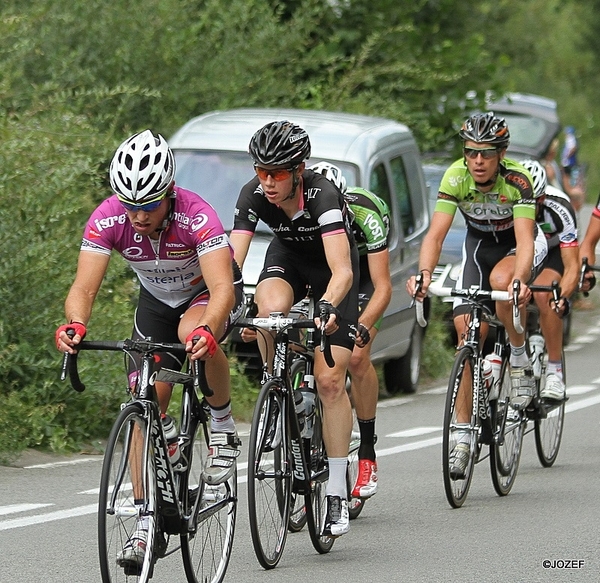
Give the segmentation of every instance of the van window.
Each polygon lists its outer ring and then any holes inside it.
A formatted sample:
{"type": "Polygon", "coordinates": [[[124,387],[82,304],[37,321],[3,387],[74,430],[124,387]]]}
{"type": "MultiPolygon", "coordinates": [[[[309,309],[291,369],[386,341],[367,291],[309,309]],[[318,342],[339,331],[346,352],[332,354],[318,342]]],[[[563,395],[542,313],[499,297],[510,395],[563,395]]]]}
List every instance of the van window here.
{"type": "Polygon", "coordinates": [[[408,236],[415,232],[415,222],[406,173],[402,157],[398,157],[390,160],[390,165],[392,173],[392,177],[400,214],[402,228],[405,236],[408,236]]]}
{"type": "Polygon", "coordinates": [[[374,193],[385,201],[390,209],[393,209],[391,202],[390,187],[385,167],[383,163],[380,163],[374,168],[369,181],[369,190],[374,193]]]}

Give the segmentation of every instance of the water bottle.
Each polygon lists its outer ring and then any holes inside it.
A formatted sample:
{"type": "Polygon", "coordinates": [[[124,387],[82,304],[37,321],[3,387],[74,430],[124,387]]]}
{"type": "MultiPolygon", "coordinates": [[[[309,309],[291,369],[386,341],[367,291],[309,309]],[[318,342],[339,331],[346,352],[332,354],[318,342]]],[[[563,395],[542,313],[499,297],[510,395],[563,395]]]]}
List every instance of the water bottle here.
{"type": "Polygon", "coordinates": [[[161,419],[167,443],[169,458],[173,465],[179,461],[181,454],[178,441],[178,432],[172,418],[165,414],[161,419]]]}
{"type": "Polygon", "coordinates": [[[304,384],[301,388],[303,397],[305,416],[305,426],[302,435],[303,438],[312,438],[315,414],[315,392],[308,385],[304,384]]]}
{"type": "Polygon", "coordinates": [[[298,420],[299,427],[301,432],[305,431],[304,430],[305,424],[305,406],[303,400],[303,395],[300,389],[294,390],[294,395],[295,409],[298,420]]]}
{"type": "Polygon", "coordinates": [[[484,387],[489,391],[493,385],[493,371],[491,362],[485,357],[482,362],[482,374],[484,387]]]}
{"type": "Polygon", "coordinates": [[[502,358],[496,353],[492,352],[486,356],[484,360],[488,362],[491,366],[492,376],[492,380],[490,388],[490,391],[488,396],[489,400],[494,400],[498,398],[499,392],[499,387],[500,375],[502,363],[502,358]]]}
{"type": "Polygon", "coordinates": [[[532,334],[529,338],[529,345],[534,376],[536,379],[540,379],[542,371],[542,361],[544,352],[545,342],[543,336],[539,334],[532,334]]]}

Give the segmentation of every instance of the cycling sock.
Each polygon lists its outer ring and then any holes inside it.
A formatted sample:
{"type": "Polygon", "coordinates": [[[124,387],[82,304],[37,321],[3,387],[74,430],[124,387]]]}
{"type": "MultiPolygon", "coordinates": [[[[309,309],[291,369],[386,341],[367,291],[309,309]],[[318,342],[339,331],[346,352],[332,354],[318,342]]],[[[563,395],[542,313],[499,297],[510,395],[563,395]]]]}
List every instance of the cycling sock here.
{"type": "Polygon", "coordinates": [[[359,459],[366,459],[374,462],[376,458],[374,446],[375,426],[375,418],[367,420],[358,419],[358,423],[360,432],[360,446],[358,452],[359,459]]]}
{"type": "Polygon", "coordinates": [[[529,358],[526,352],[526,348],[524,343],[521,347],[516,347],[511,344],[510,347],[511,348],[510,365],[514,367],[524,367],[530,364],[529,358]]]}
{"type": "Polygon", "coordinates": [[[554,374],[562,380],[563,378],[562,361],[548,361],[547,368],[547,374],[554,374]]]}
{"type": "Polygon", "coordinates": [[[231,410],[231,401],[229,401],[221,407],[216,408],[209,405],[211,414],[211,431],[221,433],[235,433],[235,424],[231,410]]]}
{"type": "Polygon", "coordinates": [[[457,444],[461,443],[470,444],[471,440],[471,432],[461,431],[457,433],[458,437],[457,444]]]}
{"type": "Polygon", "coordinates": [[[329,478],[326,489],[326,496],[338,496],[343,499],[347,499],[347,485],[346,481],[347,457],[339,458],[328,458],[329,474],[329,478]]]}

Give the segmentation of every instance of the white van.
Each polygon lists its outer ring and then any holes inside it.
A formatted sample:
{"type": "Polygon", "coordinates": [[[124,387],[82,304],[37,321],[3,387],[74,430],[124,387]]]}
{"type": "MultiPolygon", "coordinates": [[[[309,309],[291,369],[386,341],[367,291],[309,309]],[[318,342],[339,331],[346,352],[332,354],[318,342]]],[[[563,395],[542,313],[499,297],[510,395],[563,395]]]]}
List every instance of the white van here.
{"type": "MultiPolygon", "coordinates": [[[[169,141],[176,157],[176,184],[196,192],[213,205],[227,230],[232,228],[235,204],[241,187],[254,176],[252,160],[247,152],[251,136],[266,123],[277,120],[289,120],[307,130],[311,141],[312,153],[307,166],[322,160],[330,161],[341,168],[349,186],[359,186],[373,191],[388,203],[392,218],[389,247],[393,294],[371,353],[375,363],[383,362],[387,392],[393,394],[399,392],[414,392],[417,388],[424,331],[416,323],[415,312],[405,288],[407,278],[416,272],[420,245],[429,224],[428,200],[418,147],[410,130],[404,125],[388,119],[334,112],[288,109],[248,109],[210,112],[192,119],[177,131],[169,141]]],[[[244,280],[248,291],[252,292],[263,264],[264,253],[272,235],[266,225],[259,225],[244,266],[244,280]]]]}

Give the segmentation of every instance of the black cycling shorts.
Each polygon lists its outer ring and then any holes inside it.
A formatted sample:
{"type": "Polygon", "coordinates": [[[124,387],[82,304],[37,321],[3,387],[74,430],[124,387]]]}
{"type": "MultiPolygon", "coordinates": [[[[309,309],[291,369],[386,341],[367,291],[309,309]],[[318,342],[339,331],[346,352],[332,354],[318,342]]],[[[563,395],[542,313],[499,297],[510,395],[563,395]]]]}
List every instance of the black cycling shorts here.
{"type": "MultiPolygon", "coordinates": [[[[499,261],[505,257],[515,254],[516,241],[514,237],[514,232],[497,241],[494,237],[482,237],[473,234],[467,229],[463,250],[462,271],[455,287],[467,289],[472,286],[477,286],[481,289],[491,291],[491,286],[489,282],[490,274],[499,261]]],[[[469,313],[469,304],[457,298],[454,302],[454,316],[469,313]]],[[[527,284],[531,283],[541,271],[546,264],[543,260],[537,267],[533,266],[527,284]]],[[[495,311],[495,302],[489,301],[485,303],[494,314],[495,311]]]]}
{"type": "MultiPolygon", "coordinates": [[[[276,277],[284,280],[291,286],[294,294],[294,304],[306,297],[307,286],[311,287],[316,301],[322,297],[331,278],[331,272],[324,256],[318,257],[302,255],[285,247],[278,239],[274,238],[267,249],[263,269],[259,278],[259,283],[263,280],[276,277]]],[[[358,297],[359,267],[358,252],[356,246],[351,246],[351,252],[352,270],[354,275],[351,289],[337,308],[340,313],[338,320],[339,329],[329,337],[332,345],[345,347],[352,351],[355,343],[358,314],[358,297]]]]}
{"type": "Polygon", "coordinates": [[[561,253],[559,247],[554,247],[549,251],[546,259],[543,266],[545,270],[545,268],[549,268],[557,272],[562,277],[564,273],[564,267],[561,253]]]}

